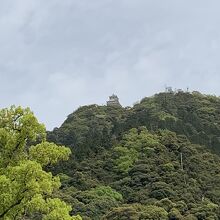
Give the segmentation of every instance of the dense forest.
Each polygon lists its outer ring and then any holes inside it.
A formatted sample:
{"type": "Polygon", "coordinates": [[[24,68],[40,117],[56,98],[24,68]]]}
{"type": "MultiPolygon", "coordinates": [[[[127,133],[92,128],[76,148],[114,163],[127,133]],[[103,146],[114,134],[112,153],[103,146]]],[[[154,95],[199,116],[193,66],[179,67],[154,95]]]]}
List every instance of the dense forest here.
{"type": "Polygon", "coordinates": [[[30,110],[12,106],[10,109],[4,109],[0,111],[0,219],[9,220],[13,219],[74,220],[145,220],[220,220],[220,97],[205,95],[198,92],[181,92],[170,92],[160,93],[150,97],[146,97],[132,107],[123,107],[90,105],[81,107],[68,116],[62,125],[52,131],[46,132],[45,127],[39,123],[30,110]]]}
{"type": "Polygon", "coordinates": [[[66,162],[62,162],[55,166],[46,167],[47,169],[60,176],[62,187],[57,196],[72,206],[71,215],[79,214],[84,219],[119,219],[144,219],[161,220],[166,219],[203,220],[220,219],[220,156],[220,98],[209,95],[204,95],[198,92],[180,92],[175,93],[171,92],[160,93],[143,99],[132,107],[118,107],[91,105],[81,107],[71,114],[67,118],[60,128],[56,128],[47,134],[48,141],[67,146],[72,150],[71,158],[66,162]]]}

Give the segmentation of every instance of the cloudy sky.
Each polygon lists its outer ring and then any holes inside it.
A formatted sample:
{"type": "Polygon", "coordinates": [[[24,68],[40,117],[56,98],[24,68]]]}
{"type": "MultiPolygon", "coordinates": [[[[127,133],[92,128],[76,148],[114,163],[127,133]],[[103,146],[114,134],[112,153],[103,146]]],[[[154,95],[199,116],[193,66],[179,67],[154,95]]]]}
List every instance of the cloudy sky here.
{"type": "Polygon", "coordinates": [[[116,93],[124,106],[131,105],[142,98],[164,90],[165,84],[184,89],[188,87],[192,90],[199,90],[204,93],[220,95],[220,4],[219,0],[97,0],[0,0],[0,108],[7,107],[13,104],[31,107],[41,122],[45,123],[48,129],[58,126],[65,120],[66,116],[80,106],[93,103],[104,104],[110,94],[116,93]]]}

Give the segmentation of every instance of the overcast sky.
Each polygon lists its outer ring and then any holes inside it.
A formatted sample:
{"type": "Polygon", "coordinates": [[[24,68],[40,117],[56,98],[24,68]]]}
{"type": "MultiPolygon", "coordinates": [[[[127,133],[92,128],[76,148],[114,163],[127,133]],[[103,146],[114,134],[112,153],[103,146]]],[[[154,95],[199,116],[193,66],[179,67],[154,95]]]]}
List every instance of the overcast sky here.
{"type": "Polygon", "coordinates": [[[50,129],[61,124],[69,114],[80,106],[95,103],[103,105],[112,93],[117,93],[123,106],[131,105],[142,98],[164,90],[165,84],[178,88],[196,90],[206,93],[220,95],[220,0],[214,0],[79,0],[0,0],[0,108],[7,107],[13,104],[30,107],[41,121],[50,129]]]}

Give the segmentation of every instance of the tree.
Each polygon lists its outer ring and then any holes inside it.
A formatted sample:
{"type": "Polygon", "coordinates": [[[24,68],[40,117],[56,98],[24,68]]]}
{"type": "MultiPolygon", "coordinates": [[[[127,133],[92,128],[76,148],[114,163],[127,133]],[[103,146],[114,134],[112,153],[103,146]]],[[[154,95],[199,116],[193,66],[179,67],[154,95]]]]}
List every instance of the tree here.
{"type": "Polygon", "coordinates": [[[128,205],[120,207],[115,208],[105,216],[104,215],[103,220],[137,220],[135,219],[144,220],[168,220],[168,214],[165,209],[155,206],[152,205],[146,206],[138,204],[133,204],[128,206],[128,205]]]}
{"type": "Polygon", "coordinates": [[[120,145],[115,146],[113,150],[113,155],[115,158],[115,169],[123,173],[127,173],[138,159],[139,156],[144,154],[149,155],[153,152],[154,152],[155,148],[160,145],[159,141],[157,136],[150,133],[146,128],[147,127],[140,127],[139,130],[135,128],[131,129],[127,134],[125,134],[120,144],[120,145]]]}
{"type": "Polygon", "coordinates": [[[139,219],[139,214],[137,210],[132,206],[126,206],[122,207],[119,207],[115,208],[109,212],[106,216],[103,217],[103,220],[134,220],[139,219]]]}
{"type": "Polygon", "coordinates": [[[44,168],[48,165],[53,164],[60,160],[67,160],[71,152],[68,148],[50,143],[46,142],[46,131],[44,125],[39,123],[29,108],[24,109],[20,107],[11,106],[12,108],[0,110],[0,219],[8,220],[15,219],[23,219],[64,220],[81,220],[80,216],[71,217],[69,214],[72,208],[59,199],[53,198],[53,194],[60,186],[60,182],[58,177],[54,177],[51,173],[45,171],[44,168]]]}
{"type": "Polygon", "coordinates": [[[168,213],[163,208],[151,205],[144,207],[140,216],[140,219],[151,220],[168,220],[168,213]]]}
{"type": "Polygon", "coordinates": [[[76,192],[75,195],[73,193],[73,197],[77,199],[74,204],[82,214],[83,219],[87,217],[96,220],[101,219],[101,215],[102,216],[112,208],[117,206],[122,203],[123,200],[122,195],[110,187],[108,186],[98,186],[98,187],[88,190],[80,192],[80,191],[76,192]]]}

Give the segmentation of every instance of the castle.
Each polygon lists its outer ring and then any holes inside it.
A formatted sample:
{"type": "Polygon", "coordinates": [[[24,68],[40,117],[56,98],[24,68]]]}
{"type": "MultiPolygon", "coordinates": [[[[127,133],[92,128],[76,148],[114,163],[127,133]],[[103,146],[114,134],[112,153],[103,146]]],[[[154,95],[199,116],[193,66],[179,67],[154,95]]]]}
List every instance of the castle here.
{"type": "Polygon", "coordinates": [[[109,100],[107,102],[107,106],[112,106],[121,107],[121,105],[119,101],[119,97],[118,99],[117,95],[113,94],[112,96],[109,96],[109,100]]]}

